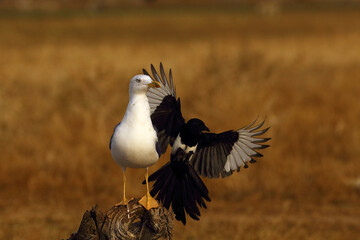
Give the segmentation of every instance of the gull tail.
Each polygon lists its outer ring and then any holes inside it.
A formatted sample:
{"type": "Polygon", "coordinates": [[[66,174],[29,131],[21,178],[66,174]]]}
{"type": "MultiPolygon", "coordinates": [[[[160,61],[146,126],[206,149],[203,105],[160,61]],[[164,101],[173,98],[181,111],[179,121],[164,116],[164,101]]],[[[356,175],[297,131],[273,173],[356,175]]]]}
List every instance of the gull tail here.
{"type": "Polygon", "coordinates": [[[169,162],[149,177],[149,181],[155,181],[150,194],[163,204],[168,210],[171,206],[177,220],[181,221],[185,226],[186,222],[186,213],[192,218],[199,221],[200,213],[199,207],[207,208],[205,201],[210,201],[207,188],[197,173],[189,163],[190,154],[186,154],[182,149],[178,149],[177,153],[171,157],[171,162],[169,162]]]}

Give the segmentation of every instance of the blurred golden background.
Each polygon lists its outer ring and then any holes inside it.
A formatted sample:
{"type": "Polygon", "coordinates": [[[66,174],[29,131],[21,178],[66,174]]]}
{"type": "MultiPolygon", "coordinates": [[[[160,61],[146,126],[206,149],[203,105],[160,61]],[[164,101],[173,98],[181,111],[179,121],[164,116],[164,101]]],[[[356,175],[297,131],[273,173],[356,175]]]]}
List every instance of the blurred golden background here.
{"type": "MultiPolygon", "coordinates": [[[[189,220],[185,227],[177,222],[174,228],[174,239],[358,239],[360,230],[360,131],[359,127],[360,111],[360,5],[355,2],[323,2],[309,1],[305,4],[249,1],[245,4],[226,1],[221,5],[214,2],[209,6],[198,0],[197,5],[148,1],[134,4],[112,1],[80,1],[73,5],[68,1],[31,1],[0,1],[0,239],[65,239],[77,230],[84,211],[97,204],[105,211],[122,198],[122,181],[121,168],[112,160],[108,145],[114,127],[122,118],[127,105],[129,80],[152,63],[158,68],[161,60],[167,70],[172,67],[177,93],[181,98],[184,117],[188,119],[194,117],[202,118],[210,129],[217,132],[243,127],[257,118],[266,120],[266,126],[272,126],[266,136],[271,137],[270,148],[263,151],[264,158],[226,179],[206,180],[212,201],[202,213],[200,222],[189,220]]],[[[142,197],[145,191],[142,169],[128,169],[128,196],[142,197]]],[[[152,173],[168,160],[168,155],[164,155],[157,164],[149,169],[152,173]]]]}

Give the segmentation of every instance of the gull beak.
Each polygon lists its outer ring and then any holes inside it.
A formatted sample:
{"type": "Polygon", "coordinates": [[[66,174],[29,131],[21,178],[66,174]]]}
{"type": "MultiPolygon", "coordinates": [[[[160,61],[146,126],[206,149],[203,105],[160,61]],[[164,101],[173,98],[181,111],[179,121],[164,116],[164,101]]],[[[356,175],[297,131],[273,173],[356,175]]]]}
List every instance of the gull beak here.
{"type": "Polygon", "coordinates": [[[161,87],[160,83],[156,81],[152,81],[151,83],[147,84],[150,88],[157,88],[161,87]]]}

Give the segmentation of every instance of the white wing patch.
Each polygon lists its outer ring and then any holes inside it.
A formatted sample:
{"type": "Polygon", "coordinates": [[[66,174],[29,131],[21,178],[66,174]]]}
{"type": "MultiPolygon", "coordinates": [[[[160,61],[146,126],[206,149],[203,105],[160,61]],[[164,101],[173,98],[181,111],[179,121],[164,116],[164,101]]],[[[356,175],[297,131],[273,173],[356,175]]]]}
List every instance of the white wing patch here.
{"type": "MultiPolygon", "coordinates": [[[[150,88],[147,93],[148,100],[150,105],[150,114],[153,114],[156,109],[162,102],[165,97],[169,95],[173,96],[176,100],[176,94],[173,82],[171,69],[170,68],[169,75],[169,81],[166,77],[162,64],[160,64],[160,71],[161,77],[158,75],[153,66],[154,65],[151,65],[151,69],[155,80],[159,82],[161,86],[160,88],[150,88]]],[[[145,70],[143,69],[144,74],[145,74],[151,77],[149,73],[145,70]]]]}
{"type": "MultiPolygon", "coordinates": [[[[173,145],[172,148],[171,154],[175,154],[177,150],[177,149],[181,148],[187,155],[191,150],[194,154],[196,152],[197,146],[197,145],[191,147],[186,145],[181,142],[180,133],[175,140],[173,145]]],[[[188,159],[191,160],[191,159],[192,158],[188,159]]]]}
{"type": "Polygon", "coordinates": [[[266,132],[269,128],[256,132],[255,130],[259,129],[263,124],[263,122],[257,126],[250,128],[255,122],[250,125],[246,127],[242,128],[237,131],[239,133],[239,137],[237,142],[235,142],[230,153],[227,157],[226,162],[223,169],[227,172],[238,170],[239,168],[243,166],[247,167],[247,163],[251,161],[253,157],[261,157],[262,155],[254,150],[257,149],[261,149],[267,147],[267,145],[257,144],[265,142],[269,140],[269,138],[256,138],[255,136],[261,135],[266,132]]]}

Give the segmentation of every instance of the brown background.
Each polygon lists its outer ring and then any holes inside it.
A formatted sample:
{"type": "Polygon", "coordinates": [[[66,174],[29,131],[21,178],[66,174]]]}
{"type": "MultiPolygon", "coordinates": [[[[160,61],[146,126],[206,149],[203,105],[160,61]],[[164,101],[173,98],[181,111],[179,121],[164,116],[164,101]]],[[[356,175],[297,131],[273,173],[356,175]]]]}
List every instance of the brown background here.
{"type": "MultiPolygon", "coordinates": [[[[152,63],[158,66],[161,60],[166,68],[172,67],[178,95],[182,101],[183,114],[186,118],[197,117],[203,119],[211,130],[217,132],[245,126],[257,118],[266,120],[266,126],[272,126],[266,137],[272,137],[271,147],[263,151],[264,158],[226,179],[206,180],[212,199],[208,210],[202,211],[201,222],[190,220],[185,227],[176,222],[174,233],[176,239],[357,239],[360,231],[360,166],[359,157],[360,135],[359,127],[360,111],[359,97],[360,89],[360,12],[355,5],[309,5],[304,7],[276,4],[258,4],[250,6],[185,6],[180,8],[169,6],[146,6],[141,3],[138,7],[131,7],[89,10],[17,11],[8,6],[0,14],[0,239],[55,239],[66,238],[77,229],[84,211],[97,203],[101,209],[108,209],[122,198],[122,180],[121,169],[112,159],[107,145],[114,126],[122,119],[128,100],[128,85],[130,78],[152,63]]],[[[128,169],[128,195],[138,197],[144,194],[143,169],[128,169]]],[[[169,158],[165,155],[149,171],[154,172],[169,158]]]]}

